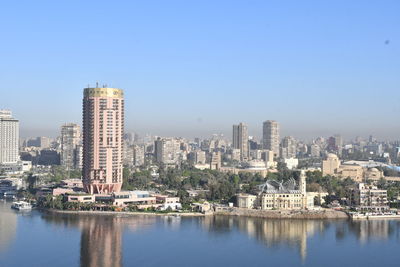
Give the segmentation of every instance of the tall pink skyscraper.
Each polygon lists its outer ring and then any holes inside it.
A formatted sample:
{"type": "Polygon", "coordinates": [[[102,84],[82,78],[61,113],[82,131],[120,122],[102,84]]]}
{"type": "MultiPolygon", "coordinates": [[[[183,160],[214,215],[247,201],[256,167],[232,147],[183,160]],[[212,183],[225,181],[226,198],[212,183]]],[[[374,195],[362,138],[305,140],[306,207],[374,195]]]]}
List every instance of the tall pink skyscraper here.
{"type": "Polygon", "coordinates": [[[83,100],[83,181],[85,189],[88,193],[95,194],[100,194],[120,191],[123,179],[123,146],[124,124],[124,107],[123,90],[114,88],[85,88],[83,100]]]}

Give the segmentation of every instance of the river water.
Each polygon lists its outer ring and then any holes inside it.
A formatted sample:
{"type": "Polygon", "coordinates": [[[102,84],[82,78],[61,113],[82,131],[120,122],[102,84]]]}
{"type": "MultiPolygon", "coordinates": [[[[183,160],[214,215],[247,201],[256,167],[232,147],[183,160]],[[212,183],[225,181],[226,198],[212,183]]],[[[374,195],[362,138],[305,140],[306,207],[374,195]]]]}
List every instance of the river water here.
{"type": "Polygon", "coordinates": [[[314,220],[279,220],[218,216],[185,218],[153,216],[88,215],[52,214],[35,211],[22,213],[10,209],[10,203],[0,200],[0,266],[117,266],[295,266],[400,266],[400,221],[383,220],[352,222],[345,220],[332,221],[314,220]]]}

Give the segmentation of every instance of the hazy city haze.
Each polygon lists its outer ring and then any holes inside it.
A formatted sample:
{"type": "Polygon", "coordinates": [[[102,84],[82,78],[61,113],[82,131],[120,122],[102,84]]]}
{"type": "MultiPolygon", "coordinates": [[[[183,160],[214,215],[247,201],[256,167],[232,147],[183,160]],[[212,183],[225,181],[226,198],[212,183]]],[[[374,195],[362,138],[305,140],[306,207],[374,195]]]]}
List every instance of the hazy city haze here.
{"type": "Polygon", "coordinates": [[[204,136],[221,132],[230,137],[233,124],[243,122],[248,125],[249,135],[261,136],[262,122],[269,119],[280,121],[282,135],[292,135],[303,138],[340,133],[346,137],[372,134],[381,138],[397,138],[400,128],[398,123],[400,92],[400,60],[399,15],[400,1],[337,1],[329,3],[318,1],[182,1],[111,2],[101,1],[35,2],[26,1],[2,3],[0,20],[2,40],[0,45],[1,65],[0,106],[11,110],[21,124],[21,136],[59,135],[61,124],[67,122],[82,123],[82,89],[97,82],[125,90],[126,130],[168,136],[204,136]]]}

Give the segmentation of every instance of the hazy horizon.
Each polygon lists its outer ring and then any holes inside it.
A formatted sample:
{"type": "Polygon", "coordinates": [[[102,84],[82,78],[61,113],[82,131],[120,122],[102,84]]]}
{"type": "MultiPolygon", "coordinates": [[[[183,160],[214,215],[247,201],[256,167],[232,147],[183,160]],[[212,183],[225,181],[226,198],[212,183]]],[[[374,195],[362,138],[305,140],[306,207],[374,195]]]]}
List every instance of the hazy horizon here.
{"type": "Polygon", "coordinates": [[[184,1],[124,2],[93,2],[69,1],[65,3],[44,2],[4,3],[0,19],[4,43],[0,44],[2,83],[0,87],[0,109],[11,109],[15,118],[20,119],[21,137],[56,136],[62,124],[68,122],[81,123],[83,87],[97,83],[124,89],[126,132],[135,131],[142,135],[146,133],[163,136],[204,137],[220,132],[230,139],[233,124],[244,122],[249,126],[249,134],[260,137],[263,121],[273,119],[281,123],[281,137],[288,135],[303,139],[340,134],[348,139],[358,136],[366,137],[371,134],[380,139],[399,139],[400,126],[398,122],[400,93],[400,32],[399,2],[336,1],[331,3],[312,1],[271,2],[267,1],[213,1],[191,2],[184,1]]]}

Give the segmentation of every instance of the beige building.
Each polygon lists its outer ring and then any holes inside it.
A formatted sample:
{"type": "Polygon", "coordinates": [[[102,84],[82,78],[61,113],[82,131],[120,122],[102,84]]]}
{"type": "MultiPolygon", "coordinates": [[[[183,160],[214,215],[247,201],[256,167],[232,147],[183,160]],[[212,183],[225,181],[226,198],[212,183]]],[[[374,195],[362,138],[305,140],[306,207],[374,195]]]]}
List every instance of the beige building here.
{"type": "Polygon", "coordinates": [[[70,194],[72,195],[67,195],[67,201],[70,202],[88,203],[94,203],[95,201],[95,197],[94,195],[84,194],[70,194]]]}
{"type": "MultiPolygon", "coordinates": [[[[365,179],[368,180],[379,180],[384,177],[383,171],[378,170],[380,169],[374,168],[370,168],[365,171],[365,179]]],[[[400,181],[400,178],[399,179],[400,181]]]]}
{"type": "Polygon", "coordinates": [[[274,161],[274,152],[270,150],[264,150],[262,154],[263,159],[265,160],[266,166],[268,169],[275,168],[277,167],[277,163],[278,162],[274,161]]]}
{"type": "Polygon", "coordinates": [[[358,182],[362,182],[369,179],[374,180],[378,180],[384,177],[383,173],[376,168],[368,168],[359,163],[359,161],[351,161],[341,164],[339,159],[337,155],[333,154],[328,154],[327,159],[323,161],[322,167],[322,171],[323,175],[330,175],[342,178],[342,179],[349,178],[353,180],[358,182]]]}
{"type": "Polygon", "coordinates": [[[305,199],[303,195],[299,193],[301,192],[289,191],[291,192],[283,192],[279,193],[277,192],[265,193],[262,195],[261,202],[261,209],[265,210],[272,209],[301,209],[305,208],[306,202],[305,204],[305,199]]]}
{"type": "Polygon", "coordinates": [[[362,182],[364,175],[364,171],[362,166],[356,165],[340,165],[338,169],[337,170],[337,175],[342,178],[344,179],[346,178],[350,178],[355,181],[360,182],[362,182]]]}
{"type": "Polygon", "coordinates": [[[257,198],[257,196],[256,195],[246,194],[240,194],[238,195],[237,196],[237,206],[240,208],[244,208],[251,209],[256,208],[257,198]]]}
{"type": "Polygon", "coordinates": [[[232,149],[231,152],[231,159],[234,161],[240,161],[241,157],[240,149],[232,149]]]}
{"type": "Polygon", "coordinates": [[[337,155],[333,154],[328,154],[327,159],[322,162],[322,173],[324,176],[327,175],[334,175],[337,173],[337,169],[338,169],[340,165],[340,161],[337,155]]]}
{"type": "Polygon", "coordinates": [[[237,198],[237,205],[241,208],[254,208],[258,206],[263,210],[294,210],[309,209],[314,207],[314,195],[306,193],[306,178],[305,171],[301,171],[300,180],[298,186],[293,178],[284,183],[280,183],[273,180],[266,182],[262,187],[259,196],[240,194],[237,198]]]}
{"type": "Polygon", "coordinates": [[[213,152],[211,157],[210,168],[212,170],[220,170],[221,168],[221,153],[219,152],[213,152]]]}

